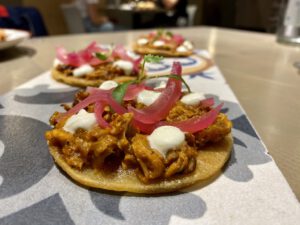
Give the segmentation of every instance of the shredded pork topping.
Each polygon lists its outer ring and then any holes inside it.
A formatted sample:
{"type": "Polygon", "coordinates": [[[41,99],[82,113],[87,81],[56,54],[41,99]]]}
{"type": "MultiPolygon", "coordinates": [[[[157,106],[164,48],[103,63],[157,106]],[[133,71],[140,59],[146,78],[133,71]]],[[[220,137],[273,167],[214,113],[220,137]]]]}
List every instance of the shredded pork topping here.
{"type": "MultiPolygon", "coordinates": [[[[82,76],[79,77],[82,78],[89,80],[96,80],[100,79],[105,80],[111,80],[119,76],[126,76],[125,71],[115,66],[113,66],[113,63],[105,63],[95,66],[94,67],[95,71],[92,72],[82,76]]],[[[59,65],[55,68],[59,71],[67,76],[73,76],[73,71],[75,68],[75,67],[68,65],[59,65]]]]}
{"type": "MultiPolygon", "coordinates": [[[[142,47],[160,50],[166,50],[172,52],[177,52],[178,47],[181,46],[172,36],[170,33],[168,34],[164,32],[160,34],[157,33],[154,35],[151,34],[147,35],[140,36],[139,39],[137,39],[137,45],[139,45],[138,40],[142,39],[144,39],[149,40],[139,46],[142,47]],[[161,44],[157,44],[157,42],[163,43],[161,44]]],[[[189,51],[191,50],[187,49],[185,50],[189,51]]],[[[183,38],[183,40],[182,43],[184,40],[183,38]]]]}
{"type": "MultiPolygon", "coordinates": [[[[133,117],[133,113],[126,113],[122,115],[115,114],[108,105],[104,110],[103,117],[109,124],[109,128],[101,128],[97,125],[89,131],[79,129],[73,134],[63,130],[63,127],[68,118],[61,119],[57,123],[60,113],[54,113],[50,119],[50,123],[54,126],[54,129],[46,132],[46,138],[50,146],[58,149],[68,164],[75,169],[81,170],[88,168],[105,170],[112,165],[114,169],[121,168],[124,170],[133,170],[141,181],[145,183],[154,182],[163,179],[171,179],[175,176],[189,174],[195,170],[197,163],[197,152],[201,151],[201,147],[211,142],[217,142],[224,138],[231,130],[231,123],[224,114],[219,113],[214,123],[202,131],[194,133],[186,133],[185,143],[175,149],[170,149],[165,157],[160,154],[157,150],[151,149],[146,136],[137,130],[132,125],[133,117]]],[[[166,121],[172,122],[174,121],[178,122],[202,115],[209,111],[209,107],[200,106],[190,106],[178,101],[166,117],[166,121]]],[[[89,96],[87,92],[80,91],[76,94],[73,106],[77,104],[89,96]]],[[[133,105],[143,108],[134,101],[128,101],[124,105],[133,105]]],[[[85,108],[89,112],[94,112],[94,105],[92,104],[85,108]]],[[[70,106],[64,105],[65,110],[69,110],[70,106]]]]}
{"type": "Polygon", "coordinates": [[[171,109],[166,119],[168,122],[172,122],[183,121],[192,118],[196,116],[201,116],[205,114],[205,113],[209,111],[209,108],[205,107],[201,107],[201,105],[200,105],[196,107],[187,105],[179,101],[177,101],[175,106],[171,109]]]}

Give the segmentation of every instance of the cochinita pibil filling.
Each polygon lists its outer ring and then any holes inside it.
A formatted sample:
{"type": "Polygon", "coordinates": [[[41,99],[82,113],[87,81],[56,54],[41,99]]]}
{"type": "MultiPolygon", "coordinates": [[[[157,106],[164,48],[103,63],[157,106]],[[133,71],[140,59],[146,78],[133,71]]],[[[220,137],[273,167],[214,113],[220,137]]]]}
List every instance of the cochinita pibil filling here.
{"type": "Polygon", "coordinates": [[[193,44],[182,36],[178,34],[174,34],[170,31],[158,30],[159,31],[150,32],[149,34],[142,36],[138,39],[136,40],[136,44],[140,47],[148,47],[154,49],[163,50],[167,50],[173,52],[175,52],[184,53],[192,51],[194,48],[193,44]]]}
{"type": "MultiPolygon", "coordinates": [[[[144,183],[155,182],[192,173],[197,165],[196,156],[203,146],[222,140],[231,130],[231,123],[224,114],[219,112],[223,104],[214,107],[214,101],[211,97],[207,99],[200,93],[195,93],[182,92],[182,84],[179,79],[169,78],[167,82],[157,88],[149,87],[144,82],[129,84],[121,102],[116,95],[117,84],[112,81],[105,82],[98,88],[89,88],[85,91],[77,92],[72,106],[64,105],[65,113],[54,112],[49,122],[55,127],[46,133],[46,138],[50,147],[58,148],[66,163],[75,169],[82,170],[86,168],[111,172],[118,169],[135,171],[136,176],[144,183]]],[[[181,72],[180,64],[174,63],[172,73],[179,76],[181,72]]]]}
{"type": "Polygon", "coordinates": [[[54,61],[53,65],[56,70],[62,73],[67,76],[72,76],[89,80],[99,80],[97,79],[108,80],[113,79],[118,76],[136,76],[138,71],[140,62],[142,58],[132,55],[122,46],[117,46],[113,47],[105,48],[99,45],[95,42],[93,42],[84,49],[77,52],[73,52],[69,53],[63,48],[57,48],[56,53],[56,58],[54,61]]]}

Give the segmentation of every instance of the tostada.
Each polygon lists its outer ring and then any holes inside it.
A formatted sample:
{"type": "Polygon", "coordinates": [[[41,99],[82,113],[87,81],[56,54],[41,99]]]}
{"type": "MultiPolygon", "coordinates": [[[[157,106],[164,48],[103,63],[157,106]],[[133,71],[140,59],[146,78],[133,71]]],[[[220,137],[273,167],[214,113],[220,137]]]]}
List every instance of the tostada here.
{"type": "Polygon", "coordinates": [[[165,56],[170,57],[185,57],[189,56],[193,54],[194,48],[192,42],[186,39],[180,34],[175,34],[169,31],[163,30],[157,30],[141,36],[137,39],[135,41],[132,46],[133,51],[139,54],[149,54],[165,56]]]}
{"type": "Polygon", "coordinates": [[[52,77],[56,80],[73,86],[86,87],[91,86],[98,87],[103,82],[107,80],[114,80],[120,83],[130,80],[136,79],[138,72],[140,63],[142,58],[132,54],[121,45],[104,47],[99,45],[95,42],[93,42],[84,49],[77,52],[68,53],[65,48],[59,47],[56,51],[56,57],[53,64],[52,77]]]}
{"type": "Polygon", "coordinates": [[[166,82],[153,87],[148,85],[147,80],[139,79],[121,84],[114,81],[106,81],[98,88],[88,88],[84,91],[78,92],[72,105],[64,105],[66,112],[55,112],[50,119],[53,129],[46,132],[45,136],[52,156],[57,164],[73,179],[86,186],[116,191],[126,191],[136,193],[157,193],[172,192],[199,182],[205,182],[219,172],[229,158],[232,149],[231,122],[225,114],[221,113],[222,103],[216,106],[213,98],[205,98],[203,94],[191,91],[181,76],[181,65],[175,62],[166,82]],[[183,84],[188,88],[183,89],[183,84]]]}

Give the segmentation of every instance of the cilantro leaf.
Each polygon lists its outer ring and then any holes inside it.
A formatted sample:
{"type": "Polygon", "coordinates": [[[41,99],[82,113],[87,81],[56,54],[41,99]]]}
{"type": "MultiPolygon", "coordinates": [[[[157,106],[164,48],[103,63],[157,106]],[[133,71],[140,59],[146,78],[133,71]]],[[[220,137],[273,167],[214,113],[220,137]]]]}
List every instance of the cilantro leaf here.
{"type": "Polygon", "coordinates": [[[163,59],[163,57],[149,54],[144,56],[140,72],[138,78],[139,82],[140,81],[145,78],[145,64],[146,62],[151,63],[158,63],[162,61],[163,59]]]}
{"type": "Polygon", "coordinates": [[[119,103],[122,104],[123,100],[124,97],[126,92],[129,85],[136,82],[137,81],[128,81],[120,84],[113,90],[112,95],[115,100],[119,103]]]}
{"type": "Polygon", "coordinates": [[[98,53],[100,52],[96,53],[96,57],[101,60],[103,60],[101,61],[107,60],[108,56],[102,53],[98,53]]]}
{"type": "Polygon", "coordinates": [[[162,28],[160,29],[158,29],[157,32],[157,36],[159,37],[163,35],[164,31],[164,29],[162,28]]]}
{"type": "Polygon", "coordinates": [[[171,31],[167,31],[166,34],[168,36],[173,37],[173,33],[171,31]]]}

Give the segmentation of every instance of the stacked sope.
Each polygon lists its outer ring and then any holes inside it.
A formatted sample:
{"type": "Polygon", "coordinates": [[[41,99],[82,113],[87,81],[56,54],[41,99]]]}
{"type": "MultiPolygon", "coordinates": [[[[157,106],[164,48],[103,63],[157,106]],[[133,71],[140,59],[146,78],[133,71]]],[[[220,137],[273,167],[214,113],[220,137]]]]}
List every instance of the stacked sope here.
{"type": "MultiPolygon", "coordinates": [[[[49,120],[54,129],[46,132],[46,137],[51,154],[56,162],[68,175],[81,184],[92,187],[116,191],[125,191],[137,193],[159,193],[175,191],[198,182],[204,182],[219,172],[229,158],[232,146],[231,124],[226,115],[220,112],[223,104],[215,105],[214,98],[206,98],[200,93],[192,92],[181,76],[181,67],[180,63],[175,62],[165,83],[161,83],[155,87],[148,85],[148,79],[141,71],[135,80],[121,84],[114,81],[107,81],[102,83],[99,88],[88,87],[85,91],[77,92],[72,106],[64,105],[66,112],[55,112],[49,120]],[[187,91],[183,91],[184,84],[187,91]]],[[[150,61],[153,56],[148,56],[143,60],[150,61]]]]}
{"type": "Polygon", "coordinates": [[[62,47],[57,48],[56,53],[56,57],[54,61],[52,72],[52,77],[56,80],[73,86],[86,87],[90,86],[97,87],[106,80],[114,80],[118,82],[124,82],[130,80],[136,79],[142,57],[132,54],[121,45],[113,46],[112,45],[106,46],[102,46],[93,41],[92,43],[85,48],[77,52],[68,53],[66,49],[62,47]]]}

